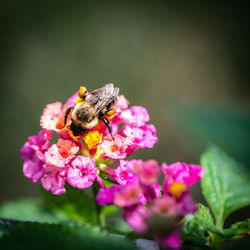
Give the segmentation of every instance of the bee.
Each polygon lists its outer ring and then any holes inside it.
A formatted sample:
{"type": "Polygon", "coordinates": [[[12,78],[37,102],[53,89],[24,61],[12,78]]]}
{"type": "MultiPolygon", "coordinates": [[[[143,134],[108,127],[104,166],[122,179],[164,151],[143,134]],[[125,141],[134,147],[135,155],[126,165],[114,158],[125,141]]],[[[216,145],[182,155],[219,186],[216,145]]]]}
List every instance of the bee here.
{"type": "Polygon", "coordinates": [[[105,85],[101,88],[95,90],[89,94],[88,94],[86,87],[80,87],[79,92],[79,96],[76,102],[76,106],[69,107],[66,111],[65,116],[64,126],[66,125],[69,113],[73,109],[71,120],[72,121],[69,128],[72,132],[74,136],[79,136],[87,132],[98,124],[99,120],[102,120],[106,126],[112,138],[113,138],[112,133],[112,129],[109,122],[108,117],[112,117],[116,110],[112,109],[117,99],[117,96],[119,92],[119,88],[115,88],[113,84],[110,83],[105,85]]]}

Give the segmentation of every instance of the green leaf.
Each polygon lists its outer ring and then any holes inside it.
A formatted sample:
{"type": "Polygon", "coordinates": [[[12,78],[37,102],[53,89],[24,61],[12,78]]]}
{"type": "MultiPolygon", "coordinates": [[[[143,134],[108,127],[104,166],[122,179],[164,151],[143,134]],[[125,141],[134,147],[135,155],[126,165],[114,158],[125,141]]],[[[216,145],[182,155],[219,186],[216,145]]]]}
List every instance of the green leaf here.
{"type": "Polygon", "coordinates": [[[205,173],[203,178],[201,182],[202,191],[212,211],[215,218],[217,227],[221,229],[223,228],[224,221],[227,216],[234,211],[245,206],[250,205],[250,190],[249,179],[250,181],[249,173],[243,166],[232,159],[223,152],[217,147],[212,144],[208,149],[202,156],[201,160],[201,164],[204,169],[205,173]]]}
{"type": "Polygon", "coordinates": [[[198,204],[198,210],[195,214],[195,218],[196,218],[200,221],[202,221],[207,224],[210,225],[214,225],[214,222],[209,210],[207,207],[201,204],[198,204]]]}
{"type": "Polygon", "coordinates": [[[209,209],[201,204],[199,204],[198,207],[198,213],[197,211],[194,215],[194,221],[207,232],[208,235],[209,233],[208,243],[211,247],[213,245],[214,247],[218,245],[225,240],[225,238],[223,234],[223,230],[221,229],[220,229],[214,225],[212,216],[211,215],[209,209]]]}
{"type": "Polygon", "coordinates": [[[96,203],[93,197],[90,192],[90,189],[81,190],[79,189],[75,189],[69,185],[66,185],[66,193],[58,196],[54,195],[47,191],[43,189],[43,194],[44,202],[45,206],[52,210],[61,212],[68,216],[70,219],[86,223],[97,224],[98,220],[98,217],[96,203]]]}
{"type": "Polygon", "coordinates": [[[52,212],[44,209],[40,200],[36,199],[35,199],[20,198],[15,201],[9,202],[4,203],[0,208],[0,217],[3,218],[13,220],[31,221],[42,222],[48,222],[53,223],[68,219],[62,214],[56,213],[52,213],[52,212]]]}
{"type": "Polygon", "coordinates": [[[223,231],[223,235],[227,237],[236,238],[243,237],[247,233],[250,231],[250,219],[247,219],[247,220],[239,222],[238,222],[234,224],[228,229],[224,229],[223,231]]]}
{"type": "Polygon", "coordinates": [[[51,249],[55,250],[57,249],[61,250],[72,249],[72,250],[79,249],[119,249],[123,250],[130,249],[135,249],[135,246],[130,242],[124,239],[111,237],[103,230],[96,226],[92,226],[87,224],[78,223],[74,223],[69,223],[58,224],[24,223],[20,223],[13,227],[11,229],[7,234],[3,235],[0,241],[0,249],[18,249],[22,250],[31,249],[51,249]]]}
{"type": "Polygon", "coordinates": [[[203,227],[206,231],[215,233],[220,234],[221,234],[222,231],[214,225],[214,222],[212,217],[208,208],[201,204],[198,204],[198,210],[194,215],[194,221],[199,225],[203,227]]]}
{"type": "Polygon", "coordinates": [[[209,244],[209,235],[207,231],[201,226],[196,223],[194,219],[194,215],[193,214],[189,214],[184,218],[182,228],[182,240],[185,245],[189,245],[202,246],[202,247],[210,245],[209,244]]]}
{"type": "Polygon", "coordinates": [[[183,238],[184,244],[189,244],[193,245],[204,246],[217,247],[221,243],[227,240],[242,238],[246,233],[250,231],[250,219],[245,221],[239,222],[233,225],[228,229],[221,229],[217,227],[213,224],[213,219],[210,213],[208,208],[201,204],[198,205],[198,210],[195,214],[189,215],[185,217],[182,229],[183,234],[183,238]]]}

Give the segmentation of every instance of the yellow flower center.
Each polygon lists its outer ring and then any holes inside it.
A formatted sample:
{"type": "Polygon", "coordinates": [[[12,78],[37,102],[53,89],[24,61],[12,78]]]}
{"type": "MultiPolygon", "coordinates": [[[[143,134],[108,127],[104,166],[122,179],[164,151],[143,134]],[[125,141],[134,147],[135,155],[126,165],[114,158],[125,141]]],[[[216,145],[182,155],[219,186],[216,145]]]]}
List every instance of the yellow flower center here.
{"type": "Polygon", "coordinates": [[[170,187],[169,189],[169,193],[171,193],[175,198],[179,198],[182,194],[185,190],[186,192],[187,187],[184,183],[178,182],[173,182],[170,187]]]}

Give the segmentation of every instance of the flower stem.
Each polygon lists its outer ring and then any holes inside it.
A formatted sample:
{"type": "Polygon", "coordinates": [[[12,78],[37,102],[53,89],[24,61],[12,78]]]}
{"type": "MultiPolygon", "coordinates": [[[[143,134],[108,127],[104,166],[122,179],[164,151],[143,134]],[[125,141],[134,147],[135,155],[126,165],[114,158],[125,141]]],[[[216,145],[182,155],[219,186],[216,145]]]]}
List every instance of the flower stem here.
{"type": "Polygon", "coordinates": [[[96,200],[96,196],[98,193],[100,187],[99,186],[97,182],[98,181],[95,181],[92,186],[93,196],[94,201],[95,201],[96,212],[97,216],[97,221],[98,225],[102,226],[100,227],[105,227],[106,222],[105,221],[105,217],[102,213],[102,207],[98,204],[96,200]]]}

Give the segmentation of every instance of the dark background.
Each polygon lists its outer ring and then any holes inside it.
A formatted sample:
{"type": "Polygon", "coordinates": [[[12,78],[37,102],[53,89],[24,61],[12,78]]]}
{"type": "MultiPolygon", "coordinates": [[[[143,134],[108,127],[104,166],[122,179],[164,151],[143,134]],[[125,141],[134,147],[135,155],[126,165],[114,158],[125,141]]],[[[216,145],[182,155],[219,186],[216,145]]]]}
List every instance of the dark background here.
{"type": "MultiPolygon", "coordinates": [[[[0,70],[1,96],[0,100],[1,118],[0,130],[1,136],[0,202],[13,199],[17,197],[38,196],[40,184],[33,184],[22,175],[22,161],[19,155],[19,151],[29,135],[36,134],[40,130],[39,123],[40,117],[46,104],[58,101],[65,102],[83,83],[91,91],[109,82],[113,82],[133,105],[140,105],[147,108],[151,117],[151,122],[156,125],[159,141],[153,149],[141,149],[135,154],[136,158],[148,159],[152,158],[169,163],[180,161],[198,163],[201,155],[209,142],[213,142],[237,160],[249,167],[250,134],[249,67],[250,42],[248,16],[248,8],[239,3],[220,2],[182,1],[175,2],[157,1],[148,2],[112,1],[94,2],[90,1],[0,1],[1,35],[1,53],[0,70]]],[[[200,200],[199,187],[194,190],[196,200],[200,200]]]]}

